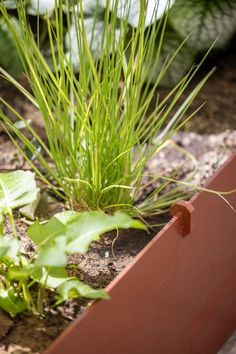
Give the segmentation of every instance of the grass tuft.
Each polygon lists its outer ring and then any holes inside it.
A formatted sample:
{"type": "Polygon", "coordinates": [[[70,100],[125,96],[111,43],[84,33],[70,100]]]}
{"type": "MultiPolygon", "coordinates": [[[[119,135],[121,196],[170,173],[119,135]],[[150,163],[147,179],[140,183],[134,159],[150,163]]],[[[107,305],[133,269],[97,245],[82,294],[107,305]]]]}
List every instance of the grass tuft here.
{"type": "MultiPolygon", "coordinates": [[[[32,93],[27,91],[1,68],[2,75],[20,90],[40,111],[43,118],[47,141],[43,141],[30,125],[26,123],[26,128],[37,143],[41,145],[42,151],[39,153],[32,139],[28,137],[12,123],[10,119],[1,111],[2,124],[17,146],[42,180],[59,195],[68,201],[75,209],[98,209],[111,210],[123,208],[131,214],[149,214],[161,212],[185,194],[178,185],[170,191],[163,194],[166,185],[171,182],[156,176],[150,177],[153,184],[159,182],[153,192],[145,200],[139,201],[145,187],[144,179],[145,168],[154,154],[161,150],[167,141],[192,117],[193,113],[187,114],[188,109],[202,87],[212,72],[201,80],[183,102],[179,103],[180,99],[201,65],[194,66],[170,92],[163,100],[157,100],[154,109],[150,110],[150,106],[159,84],[178,51],[165,62],[154,85],[151,83],[154,69],[153,58],[158,61],[164,38],[168,12],[159,21],[145,29],[145,5],[141,2],[139,23],[137,28],[130,27],[127,21],[122,19],[117,20],[116,9],[111,13],[108,5],[103,15],[105,30],[98,50],[99,56],[92,54],[91,45],[87,39],[81,1],[77,7],[69,6],[68,0],[63,7],[59,1],[52,18],[45,14],[51,58],[50,64],[42,54],[39,38],[35,38],[28,22],[24,2],[20,1],[17,9],[22,30],[17,30],[3,4],[1,10],[2,14],[7,23],[15,41],[32,93]],[[64,28],[70,26],[73,20],[76,32],[76,49],[80,68],[78,76],[74,72],[73,62],[75,53],[66,51],[64,40],[64,28]],[[12,137],[16,134],[37,159],[41,168],[29,159],[22,148],[12,137]],[[42,169],[48,173],[43,174],[42,169]]],[[[26,120],[1,98],[1,102],[23,122],[26,120]]],[[[93,22],[95,29],[96,15],[93,22]]]]}

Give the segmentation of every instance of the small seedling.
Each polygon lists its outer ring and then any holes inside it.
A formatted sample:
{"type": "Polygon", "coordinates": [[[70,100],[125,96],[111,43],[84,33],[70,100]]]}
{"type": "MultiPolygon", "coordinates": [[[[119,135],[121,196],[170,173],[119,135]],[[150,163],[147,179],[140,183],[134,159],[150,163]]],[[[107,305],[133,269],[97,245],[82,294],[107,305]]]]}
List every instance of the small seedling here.
{"type": "Polygon", "coordinates": [[[24,171],[18,170],[18,171],[7,173],[0,173],[0,235],[3,236],[3,224],[5,214],[9,217],[12,227],[12,232],[14,237],[16,237],[16,232],[12,209],[23,206],[32,202],[36,199],[37,194],[39,190],[36,186],[34,177],[34,173],[28,171],[24,171]]]}

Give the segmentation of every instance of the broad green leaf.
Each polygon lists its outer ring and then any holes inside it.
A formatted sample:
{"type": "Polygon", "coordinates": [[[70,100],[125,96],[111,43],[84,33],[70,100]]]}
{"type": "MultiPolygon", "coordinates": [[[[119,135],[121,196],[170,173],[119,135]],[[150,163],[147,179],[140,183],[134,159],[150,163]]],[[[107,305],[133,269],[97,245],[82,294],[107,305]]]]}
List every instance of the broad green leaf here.
{"type": "Polygon", "coordinates": [[[46,224],[41,224],[37,221],[32,225],[29,228],[27,232],[28,236],[40,247],[55,247],[67,253],[86,253],[91,242],[98,238],[102,234],[112,230],[134,228],[146,230],[145,225],[139,221],[134,219],[122,212],[117,212],[113,215],[108,215],[100,211],[79,212],[67,211],[66,212],[58,213],[46,224]]]}
{"type": "Polygon", "coordinates": [[[59,220],[63,225],[65,225],[70,222],[71,222],[78,217],[78,212],[73,210],[68,210],[66,211],[60,212],[56,214],[55,213],[55,218],[59,220]]]}
{"type": "Polygon", "coordinates": [[[83,12],[84,14],[88,15],[93,15],[95,11],[98,11],[103,12],[104,8],[104,4],[106,7],[106,0],[83,0],[82,4],[83,12]]]}
{"type": "Polygon", "coordinates": [[[42,247],[44,248],[40,248],[38,257],[35,262],[35,266],[46,267],[60,267],[65,266],[67,262],[67,258],[64,251],[61,249],[57,247],[42,247]]]}
{"type": "MultiPolygon", "coordinates": [[[[116,11],[116,16],[120,19],[127,20],[130,25],[134,27],[138,26],[140,14],[140,0],[110,0],[109,3],[110,11],[112,12],[116,11]]],[[[146,14],[145,25],[146,27],[161,18],[168,8],[169,8],[174,4],[174,0],[146,0],[146,14]]],[[[93,15],[95,11],[99,13],[100,12],[107,7],[108,3],[107,0],[84,0],[82,4],[83,6],[83,13],[93,15]]]]}
{"type": "Polygon", "coordinates": [[[33,277],[34,279],[42,284],[46,285],[49,288],[56,288],[58,287],[66,281],[67,281],[72,278],[70,276],[69,278],[65,268],[65,267],[55,267],[50,268],[39,268],[35,268],[35,273],[34,271],[33,277]]]}
{"type": "Polygon", "coordinates": [[[54,217],[47,223],[45,224],[40,224],[38,220],[31,225],[28,229],[27,231],[27,235],[37,244],[37,246],[51,245],[55,244],[55,239],[66,234],[65,226],[58,218],[54,217]]]}
{"type": "MultiPolygon", "coordinates": [[[[140,5],[140,0],[118,0],[117,13],[117,17],[121,19],[126,19],[130,25],[134,27],[138,27],[139,19],[141,10],[140,5]]],[[[146,9],[145,28],[162,17],[168,8],[172,6],[174,2],[173,0],[146,0],[146,9]]],[[[116,1],[110,3],[111,12],[116,5],[116,1]]]]}
{"type": "Polygon", "coordinates": [[[19,296],[16,291],[13,287],[9,287],[11,288],[5,289],[0,288],[0,307],[4,310],[6,311],[13,316],[17,315],[17,314],[22,312],[27,309],[27,304],[25,300],[20,296],[19,296]]]}
{"type": "Polygon", "coordinates": [[[9,257],[16,260],[19,249],[19,244],[17,240],[4,237],[5,238],[0,238],[0,260],[4,257],[9,257]]]}
{"type": "Polygon", "coordinates": [[[31,220],[35,220],[35,214],[37,210],[41,199],[41,195],[40,192],[38,192],[35,200],[23,207],[19,209],[21,215],[22,215],[28,219],[31,220]]]}
{"type": "MultiPolygon", "coordinates": [[[[105,24],[103,20],[97,19],[92,18],[94,17],[84,18],[84,24],[87,41],[92,53],[93,57],[98,59],[101,55],[102,50],[106,47],[106,43],[104,39],[102,43],[103,34],[105,29],[105,24]]],[[[70,60],[75,72],[78,72],[80,67],[79,63],[80,61],[79,57],[78,40],[77,36],[79,36],[79,31],[77,31],[77,24],[72,24],[69,30],[65,36],[65,44],[67,52],[67,58],[70,60]]],[[[115,32],[115,37],[118,42],[120,34],[120,30],[117,28],[115,32]]],[[[112,50],[112,45],[111,48],[112,50]]]]}
{"type": "Polygon", "coordinates": [[[27,13],[31,15],[45,15],[46,13],[51,14],[53,11],[55,7],[55,0],[30,0],[30,1],[27,7],[27,13]]]}
{"type": "Polygon", "coordinates": [[[4,236],[4,232],[3,221],[4,221],[3,212],[1,208],[0,209],[0,236],[3,237],[4,236]]]}
{"type": "Polygon", "coordinates": [[[33,265],[30,265],[26,267],[14,267],[10,268],[7,274],[8,274],[9,279],[14,280],[24,280],[28,277],[32,276],[35,270],[33,265]]]}
{"type": "Polygon", "coordinates": [[[9,9],[15,9],[17,8],[16,1],[14,0],[5,0],[4,2],[4,6],[9,9]]]}
{"type": "Polygon", "coordinates": [[[55,289],[62,285],[65,282],[69,280],[67,279],[71,279],[67,277],[69,276],[67,276],[63,278],[64,277],[59,278],[61,277],[57,277],[49,275],[48,276],[45,280],[46,281],[42,281],[45,279],[43,278],[39,281],[43,284],[47,284],[45,285],[49,288],[55,289]]]}
{"type": "MultiPolygon", "coordinates": [[[[160,55],[157,62],[155,55],[152,60],[153,65],[150,67],[150,57],[145,64],[149,68],[147,80],[151,76],[153,85],[159,76],[164,64],[168,63],[168,62],[173,55],[175,56],[169,67],[160,82],[161,85],[167,87],[172,87],[180,81],[183,77],[194,62],[195,51],[188,45],[188,41],[182,45],[183,40],[180,36],[176,31],[169,27],[168,27],[164,35],[164,40],[161,49],[160,55]],[[177,52],[178,48],[180,50],[177,52]]],[[[156,54],[158,51],[158,38],[156,41],[156,54]]]]}
{"type": "Polygon", "coordinates": [[[31,202],[35,199],[37,195],[38,189],[36,185],[34,177],[34,173],[27,171],[23,171],[19,170],[14,172],[6,173],[0,173],[0,209],[4,215],[11,209],[25,205],[31,202]]]}
{"type": "Polygon", "coordinates": [[[107,294],[105,290],[101,289],[96,290],[76,279],[71,279],[67,281],[66,281],[61,285],[58,287],[57,291],[62,299],[63,301],[77,297],[82,297],[94,299],[109,299],[109,295],[107,294]]]}
{"type": "Polygon", "coordinates": [[[16,280],[24,280],[27,278],[31,278],[35,280],[36,282],[40,283],[49,288],[56,288],[66,281],[72,278],[68,276],[65,267],[55,267],[47,268],[47,269],[40,266],[37,266],[37,264],[32,264],[25,267],[14,267],[10,268],[7,274],[8,274],[8,278],[15,281],[16,280]]]}
{"type": "MultiPolygon", "coordinates": [[[[0,46],[1,50],[0,61],[0,66],[4,67],[10,74],[14,76],[18,76],[21,72],[22,74],[23,69],[14,41],[12,34],[11,34],[5,21],[1,18],[0,19],[0,46]]],[[[19,30],[19,28],[20,28],[18,19],[14,17],[10,17],[15,27],[19,30]]]]}
{"type": "Polygon", "coordinates": [[[60,278],[60,279],[64,278],[66,279],[70,279],[71,277],[68,278],[68,275],[65,267],[55,267],[47,269],[47,272],[48,276],[56,278],[60,278]]]}
{"type": "Polygon", "coordinates": [[[191,32],[192,34],[188,41],[189,45],[198,50],[207,50],[219,36],[214,48],[225,46],[232,36],[236,29],[236,4],[235,0],[199,0],[195,1],[177,0],[170,12],[169,18],[175,30],[180,34],[183,39],[187,37],[191,32]]]}
{"type": "MultiPolygon", "coordinates": [[[[105,37],[103,38],[106,27],[104,20],[104,15],[107,4],[107,0],[102,0],[92,1],[88,0],[82,3],[84,14],[89,14],[84,18],[83,22],[88,43],[90,47],[93,57],[99,59],[103,50],[106,46],[106,42],[105,37]]],[[[117,18],[127,20],[130,25],[134,27],[138,26],[140,14],[140,0],[118,0],[117,9],[116,6],[116,2],[110,0],[110,10],[116,13],[117,18]]],[[[65,36],[65,43],[67,51],[67,58],[70,60],[75,72],[78,72],[80,67],[79,62],[78,36],[80,36],[80,32],[78,29],[78,25],[72,18],[73,23],[65,36]]],[[[160,18],[161,18],[168,8],[172,6],[175,0],[147,0],[146,16],[145,21],[145,28],[160,18]]],[[[115,40],[117,42],[121,34],[118,26],[115,32],[115,40]]],[[[75,6],[75,11],[79,13],[79,6],[75,6]]],[[[111,49],[112,51],[112,44],[111,49]]]]}
{"type": "Polygon", "coordinates": [[[126,214],[121,212],[117,212],[113,215],[108,215],[100,211],[92,211],[88,212],[78,213],[78,218],[67,224],[66,226],[68,241],[69,241],[65,250],[69,253],[86,253],[91,242],[98,238],[100,235],[112,230],[119,229],[126,229],[131,228],[146,229],[145,225],[139,221],[133,219],[126,214]]]}

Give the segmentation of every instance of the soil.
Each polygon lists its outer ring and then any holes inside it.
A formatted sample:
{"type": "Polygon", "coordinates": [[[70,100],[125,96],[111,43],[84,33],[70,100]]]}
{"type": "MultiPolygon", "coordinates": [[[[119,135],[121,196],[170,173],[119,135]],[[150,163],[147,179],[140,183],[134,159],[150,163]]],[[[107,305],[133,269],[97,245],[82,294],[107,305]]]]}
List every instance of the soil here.
{"type": "MultiPolygon", "coordinates": [[[[149,172],[163,173],[167,175],[184,163],[183,167],[178,177],[184,175],[186,179],[191,179],[191,183],[195,185],[202,185],[227,158],[236,148],[236,119],[235,100],[234,96],[236,91],[236,68],[234,64],[236,57],[236,53],[226,53],[221,55],[214,61],[219,70],[209,80],[195,102],[193,108],[199,106],[202,102],[208,100],[206,104],[184,131],[178,133],[164,149],[153,157],[147,168],[149,172]],[[196,172],[192,175],[193,164],[196,172]],[[187,155],[186,150],[190,151],[187,155]]],[[[68,302],[54,310],[47,309],[45,316],[35,316],[23,314],[11,319],[5,312],[0,311],[0,353],[4,354],[11,353],[29,353],[34,354],[43,352],[48,346],[64,329],[70,322],[81,314],[91,301],[81,299],[68,302]]],[[[77,263],[81,266],[72,273],[82,280],[95,288],[104,287],[128,264],[151,239],[158,230],[152,230],[149,234],[130,230],[120,232],[118,237],[113,233],[106,234],[97,242],[92,244],[89,251],[86,255],[72,255],[69,260],[72,264],[77,263]]],[[[40,134],[44,136],[42,121],[36,109],[23,98],[16,90],[5,83],[0,82],[0,96],[5,98],[9,103],[28,119],[30,119],[40,134]]],[[[0,171],[19,169],[27,169],[28,167],[0,125],[0,171]]],[[[20,218],[16,211],[17,227],[18,233],[23,241],[23,251],[29,255],[33,250],[33,244],[29,242],[25,234],[26,225],[20,218]]],[[[233,353],[230,341],[218,354],[233,353]]],[[[211,60],[203,70],[207,70],[213,64],[211,60]]],[[[10,225],[6,222],[6,232],[10,233],[10,225]]],[[[58,207],[51,203],[49,212],[58,207]]],[[[11,119],[17,119],[15,115],[11,113],[11,119]]],[[[59,210],[63,206],[59,205],[59,210]]],[[[159,219],[155,222],[163,221],[159,219]]]]}

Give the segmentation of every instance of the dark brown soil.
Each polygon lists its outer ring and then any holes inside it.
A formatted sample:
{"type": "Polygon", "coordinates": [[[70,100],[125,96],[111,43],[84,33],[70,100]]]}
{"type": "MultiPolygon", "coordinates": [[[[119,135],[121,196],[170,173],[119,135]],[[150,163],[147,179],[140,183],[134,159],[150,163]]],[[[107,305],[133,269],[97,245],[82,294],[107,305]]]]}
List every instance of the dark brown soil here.
{"type": "Polygon", "coordinates": [[[46,319],[38,316],[28,316],[24,314],[19,315],[17,318],[10,319],[6,314],[1,311],[0,316],[1,320],[0,325],[0,354],[11,353],[17,354],[24,353],[42,353],[45,349],[61,332],[68,324],[69,320],[57,314],[49,314],[46,319]]]}
{"type": "MultiPolygon", "coordinates": [[[[222,132],[228,129],[236,129],[236,103],[235,99],[236,87],[236,68],[235,70],[236,52],[234,48],[234,51],[226,53],[221,53],[218,57],[209,59],[200,70],[199,74],[190,85],[180,100],[181,103],[191,91],[194,86],[215,66],[216,70],[204,86],[191,106],[193,111],[205,103],[205,104],[195,116],[184,128],[186,131],[194,131],[201,134],[208,134],[222,132]]],[[[160,92],[161,96],[166,94],[167,90],[163,89],[160,92]]]]}
{"type": "Polygon", "coordinates": [[[229,129],[236,129],[236,103],[235,99],[236,87],[236,71],[235,67],[236,57],[236,52],[234,48],[234,52],[222,53],[215,59],[210,59],[201,74],[203,74],[209,71],[212,67],[216,67],[216,71],[203,88],[193,106],[193,108],[197,108],[201,102],[207,102],[197,115],[196,119],[191,120],[188,127],[189,130],[193,130],[201,134],[209,134],[218,132],[222,132],[229,129]]]}
{"type": "MultiPolygon", "coordinates": [[[[198,185],[205,182],[236,148],[236,114],[235,105],[236,79],[236,68],[234,64],[236,57],[234,53],[230,55],[220,56],[216,62],[218,70],[205,86],[194,105],[198,106],[204,101],[209,101],[189,125],[185,131],[179,133],[166,148],[154,156],[148,167],[148,171],[168,174],[186,160],[182,173],[187,178],[191,176],[191,183],[198,185]],[[192,165],[197,162],[196,171],[192,177],[192,165]],[[186,154],[184,149],[188,150],[194,157],[186,154]]],[[[13,319],[0,310],[0,353],[36,353],[42,353],[49,344],[62,332],[64,328],[91,303],[85,300],[70,301],[56,310],[48,310],[44,317],[22,314],[13,319]]],[[[79,263],[80,267],[73,272],[82,280],[94,287],[105,287],[135,256],[150,240],[154,236],[153,232],[149,234],[141,232],[122,231],[116,240],[116,234],[110,233],[102,237],[100,241],[93,244],[85,256],[74,255],[69,258],[71,263],[79,263]]],[[[40,116],[32,105],[19,95],[16,90],[0,82],[0,95],[4,98],[27,118],[32,120],[39,133],[43,134],[42,122],[40,116]]],[[[0,170],[10,170],[28,167],[0,126],[0,170]]],[[[26,225],[19,218],[16,213],[18,232],[23,241],[24,252],[31,253],[34,246],[28,240],[25,234],[26,225]]],[[[6,231],[10,233],[10,228],[7,222],[6,231]]],[[[10,116],[15,119],[14,115],[10,116]]]]}
{"type": "MultiPolygon", "coordinates": [[[[44,133],[43,126],[43,122],[37,108],[34,107],[14,86],[10,85],[0,77],[0,97],[2,98],[16,110],[20,114],[27,120],[31,120],[32,121],[37,132],[42,136],[44,133]]],[[[11,110],[6,108],[3,104],[0,103],[0,108],[6,113],[8,117],[15,121],[19,120],[15,114],[11,110]]],[[[30,89],[25,78],[21,77],[19,80],[21,84],[29,90],[30,89]]],[[[0,124],[0,133],[3,129],[0,124]]]]}

